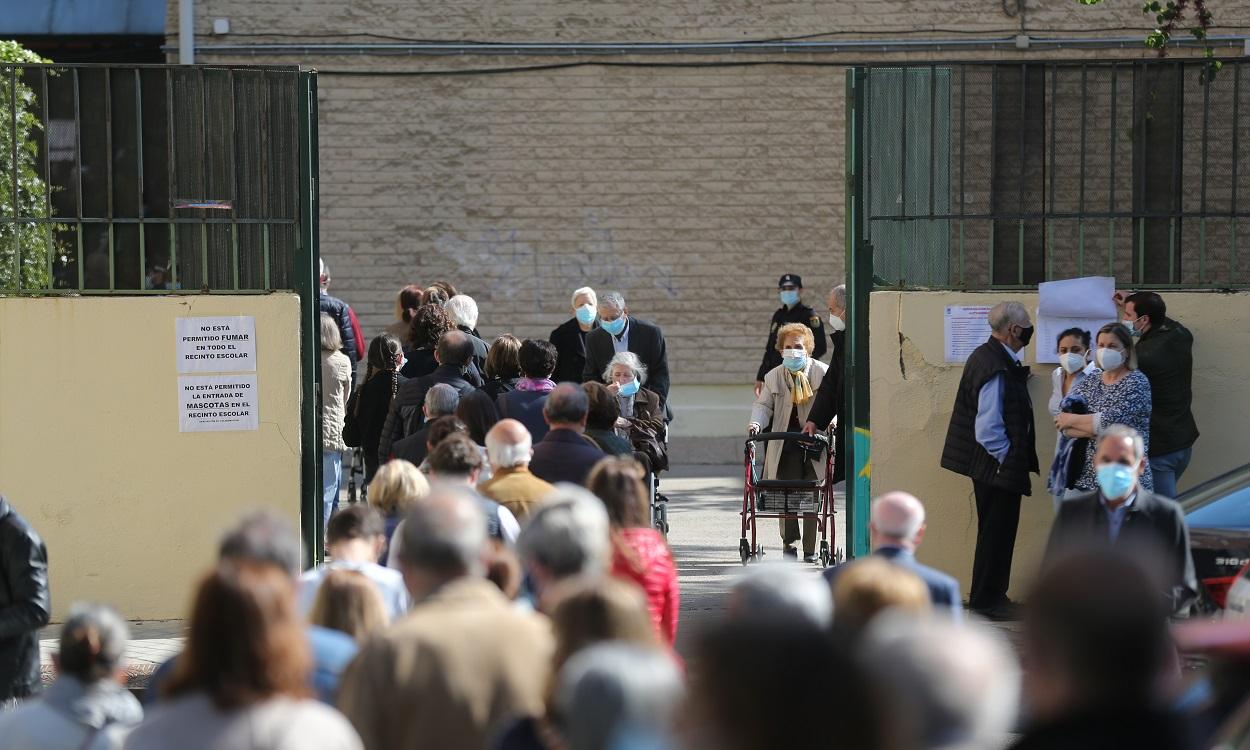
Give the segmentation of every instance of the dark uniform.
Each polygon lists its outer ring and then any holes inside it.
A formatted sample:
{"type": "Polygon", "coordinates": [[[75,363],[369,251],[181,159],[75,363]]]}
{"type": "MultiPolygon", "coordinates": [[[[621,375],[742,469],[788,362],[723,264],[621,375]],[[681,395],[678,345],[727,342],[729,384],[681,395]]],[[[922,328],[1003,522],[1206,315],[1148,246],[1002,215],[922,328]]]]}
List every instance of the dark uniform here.
{"type": "MultiPolygon", "coordinates": [[[[791,307],[781,306],[772,316],[770,331],[761,365],[757,373],[756,381],[762,381],[766,373],[782,364],[782,357],[776,349],[776,339],[778,330],[784,325],[791,323],[801,323],[806,325],[812,330],[815,342],[813,351],[808,354],[813,359],[820,359],[826,351],[826,341],[823,322],[814,309],[800,302],[791,307]]],[[[801,279],[796,275],[788,274],[782,277],[779,287],[786,283],[791,283],[801,288],[801,279]]]]}

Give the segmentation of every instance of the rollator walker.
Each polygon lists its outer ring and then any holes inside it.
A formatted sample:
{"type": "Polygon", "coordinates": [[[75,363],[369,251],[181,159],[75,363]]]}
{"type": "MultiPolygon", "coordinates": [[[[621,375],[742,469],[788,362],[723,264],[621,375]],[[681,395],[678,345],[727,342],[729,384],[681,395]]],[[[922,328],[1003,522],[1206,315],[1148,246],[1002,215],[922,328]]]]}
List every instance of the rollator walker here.
{"type": "Polygon", "coordinates": [[[800,432],[762,432],[747,437],[744,449],[744,490],[741,517],[740,557],[743,566],[766,555],[757,538],[757,519],[794,519],[801,522],[805,514],[815,514],[820,537],[819,561],[822,568],[842,561],[842,551],[835,546],[833,468],[835,458],[828,432],[810,435],[800,432]],[[756,450],[758,446],[772,441],[791,441],[800,443],[806,450],[820,450],[825,463],[824,479],[814,480],[762,479],[764,450],[756,450]]]}

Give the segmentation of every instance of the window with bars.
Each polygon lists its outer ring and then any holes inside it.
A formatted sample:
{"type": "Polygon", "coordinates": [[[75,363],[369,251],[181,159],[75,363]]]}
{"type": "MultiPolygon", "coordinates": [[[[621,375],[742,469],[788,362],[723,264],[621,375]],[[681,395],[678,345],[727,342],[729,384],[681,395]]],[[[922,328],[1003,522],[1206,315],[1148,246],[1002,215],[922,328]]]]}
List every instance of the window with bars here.
{"type": "Polygon", "coordinates": [[[0,180],[0,280],[0,293],[166,293],[263,291],[295,288],[296,253],[300,242],[300,74],[297,68],[54,65],[0,65],[0,180]]]}
{"type": "Polygon", "coordinates": [[[866,163],[864,236],[872,245],[875,276],[894,286],[977,288],[1028,286],[1050,279],[1095,274],[1110,275],[1139,287],[1228,288],[1250,286],[1245,250],[1250,239],[1250,215],[1236,200],[1250,186],[1244,165],[1250,154],[1250,85],[1243,61],[1230,61],[1211,83],[1200,82],[1201,60],[919,65],[867,69],[863,117],[866,163]]]}

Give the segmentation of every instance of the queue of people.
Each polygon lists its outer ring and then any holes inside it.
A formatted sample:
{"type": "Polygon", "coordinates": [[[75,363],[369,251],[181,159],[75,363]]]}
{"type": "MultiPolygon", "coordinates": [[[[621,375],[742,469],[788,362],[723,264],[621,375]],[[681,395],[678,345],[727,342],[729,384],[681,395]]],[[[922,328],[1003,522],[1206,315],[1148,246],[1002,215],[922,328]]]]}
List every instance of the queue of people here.
{"type": "MultiPolygon", "coordinates": [[[[1152,292],[1124,297],[1125,322],[1059,334],[1050,408],[1060,438],[1048,480],[1057,510],[1040,575],[1024,608],[1007,598],[1020,506],[1040,468],[1023,351],[1034,335],[1028,311],[1017,302],[1002,302],[989,311],[990,338],[968,358],[956,395],[941,464],[971,479],[978,524],[968,609],[990,620],[1024,617],[1020,658],[1002,636],[964,613],[957,580],[915,559],[926,532],[924,503],[905,492],[887,492],[870,503],[871,555],[813,576],[792,565],[758,566],[734,582],[721,618],[694,635],[687,665],[676,653],[681,595],[674,555],[650,518],[653,474],[666,468],[669,379],[665,340],[658,326],[632,316],[621,293],[578,289],[571,295],[573,317],[544,340],[480,337],[476,301],[443,282],[399,291],[395,324],[368,344],[364,375],[355,387],[344,327],[354,318],[331,302],[320,320],[324,454],[359,446],[364,456],[369,502],[338,508],[342,465],[329,461],[323,479],[326,564],[300,573],[301,546],[290,523],[268,512],[248,515],[220,541],[218,559],[197,583],[185,649],[154,674],[146,708],[120,687],[127,625],[106,606],[77,605],[62,628],[55,683],[39,698],[37,629],[48,622],[47,555],[36,533],[0,498],[0,709],[0,746],[20,748],[341,748],[446,747],[559,750],[626,748],[754,750],[781,746],[879,748],[1219,747],[1245,696],[1197,711],[1183,703],[1167,617],[1185,613],[1198,591],[1183,515],[1171,496],[1198,437],[1189,408],[1188,335],[1152,292]]],[[[801,278],[785,274],[747,431],[840,434],[847,311],[844,286],[829,292],[831,365],[824,364],[824,322],[801,302],[801,278]]],[[[768,444],[762,477],[813,482],[826,470],[819,445],[798,440],[768,444]]],[[[815,515],[780,521],[784,556],[815,561],[815,515]]]]}

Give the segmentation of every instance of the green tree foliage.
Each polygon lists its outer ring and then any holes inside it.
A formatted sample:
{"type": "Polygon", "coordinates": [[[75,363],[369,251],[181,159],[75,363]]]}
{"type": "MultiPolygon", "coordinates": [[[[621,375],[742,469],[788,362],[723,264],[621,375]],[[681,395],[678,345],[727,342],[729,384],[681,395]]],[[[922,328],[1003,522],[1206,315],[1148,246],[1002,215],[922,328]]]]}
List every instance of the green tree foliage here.
{"type": "MultiPolygon", "coordinates": [[[[48,199],[51,188],[40,174],[38,167],[41,156],[39,146],[43,125],[37,115],[35,92],[24,82],[19,69],[15,78],[13,64],[50,62],[12,41],[0,41],[0,218],[49,219],[48,199]]],[[[55,248],[54,227],[49,224],[0,220],[0,290],[34,290],[50,288],[49,261],[55,248]]]]}
{"type": "MultiPolygon", "coordinates": [[[[1214,50],[1207,41],[1215,18],[1205,0],[1145,0],[1142,5],[1142,13],[1154,17],[1156,25],[1146,36],[1144,42],[1147,47],[1158,51],[1160,56],[1165,56],[1175,35],[1187,33],[1196,40],[1204,43],[1204,52],[1207,62],[1201,75],[1202,82],[1210,81],[1222,67],[1222,62],[1216,58],[1214,50]]],[[[1081,5],[1096,5],[1104,0],[1077,0],[1081,5]]]]}

